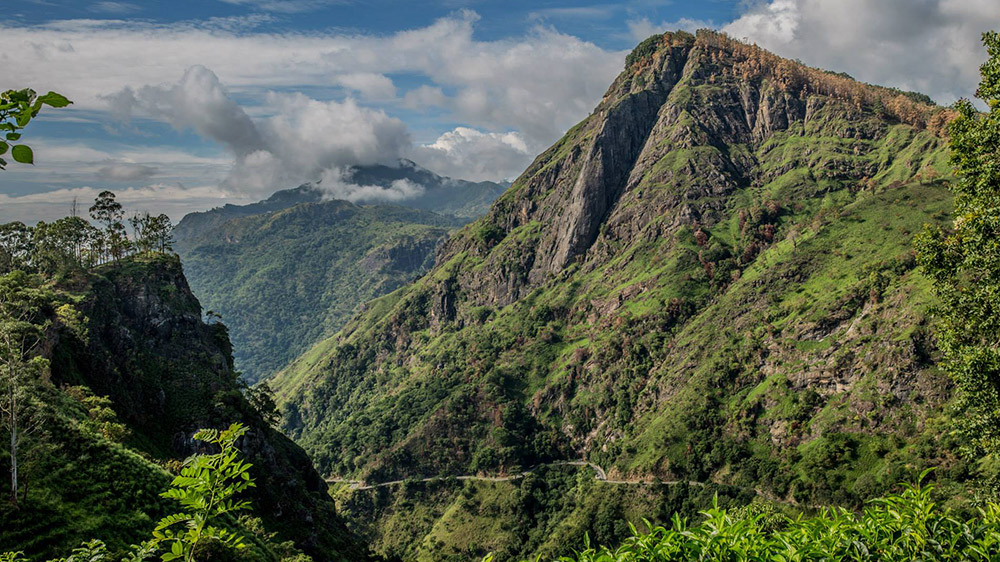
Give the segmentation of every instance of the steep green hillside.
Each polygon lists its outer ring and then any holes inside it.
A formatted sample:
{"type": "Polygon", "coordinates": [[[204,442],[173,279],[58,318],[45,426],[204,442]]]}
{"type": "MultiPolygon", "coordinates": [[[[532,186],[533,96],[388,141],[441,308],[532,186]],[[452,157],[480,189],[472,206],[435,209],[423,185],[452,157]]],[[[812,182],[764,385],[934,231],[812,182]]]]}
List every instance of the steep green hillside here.
{"type": "Polygon", "coordinates": [[[318,341],[338,330],[360,303],[389,292],[416,278],[431,267],[435,248],[448,231],[466,222],[424,211],[390,206],[360,206],[344,201],[303,202],[281,210],[233,218],[179,241],[177,248],[184,261],[187,276],[206,309],[220,314],[229,328],[237,367],[252,382],[279,370],[318,341]]]}
{"type": "MultiPolygon", "coordinates": [[[[285,409],[285,425],[326,474],[380,481],[437,475],[502,474],[550,460],[584,458],[605,468],[609,478],[718,483],[789,502],[855,504],[933,464],[944,482],[961,482],[969,468],[955,458],[941,423],[950,383],[936,368],[928,321],[932,301],[927,280],[916,271],[910,241],[925,222],[947,222],[951,207],[946,146],[938,135],[949,114],[914,95],[868,85],[789,61],[712,32],[657,35],[639,46],[594,113],[539,157],[483,217],[449,238],[432,271],[415,283],[371,303],[340,332],[281,373],[273,382],[285,409]]],[[[392,517],[373,507],[382,552],[398,552],[394,540],[417,545],[441,532],[411,533],[421,520],[445,518],[428,507],[392,517]]],[[[523,533],[532,522],[511,525],[523,533]]]]}
{"type": "MultiPolygon", "coordinates": [[[[303,451],[269,425],[267,409],[248,400],[233,368],[230,344],[224,324],[204,325],[198,300],[191,294],[176,256],[130,257],[89,272],[77,271],[54,280],[18,271],[0,277],[0,300],[30,303],[28,320],[44,330],[39,350],[50,366],[30,386],[35,405],[31,418],[35,427],[19,454],[23,498],[16,507],[5,501],[0,508],[0,551],[22,550],[33,559],[47,559],[66,554],[85,539],[99,538],[117,550],[149,537],[158,518],[180,509],[176,502],[159,497],[182,459],[199,451],[191,437],[199,427],[222,427],[239,420],[251,429],[241,444],[258,486],[249,498],[254,504],[252,518],[237,523],[255,545],[240,560],[282,560],[301,550],[320,560],[363,560],[367,556],[342,523],[322,481],[303,451]]],[[[5,475],[10,471],[11,455],[1,454],[0,469],[5,475]]],[[[0,494],[10,495],[10,479],[3,479],[0,494]]]]}

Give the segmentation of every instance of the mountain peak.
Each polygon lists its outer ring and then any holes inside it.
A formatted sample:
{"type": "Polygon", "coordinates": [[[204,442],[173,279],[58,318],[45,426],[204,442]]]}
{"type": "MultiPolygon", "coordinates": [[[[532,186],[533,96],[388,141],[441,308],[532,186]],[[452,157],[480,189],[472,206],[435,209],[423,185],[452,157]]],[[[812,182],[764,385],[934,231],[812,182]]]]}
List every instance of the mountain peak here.
{"type": "MultiPolygon", "coordinates": [[[[653,36],[639,45],[627,58],[626,68],[615,80],[593,113],[542,155],[517,179],[484,221],[490,223],[487,249],[518,229],[537,224],[530,239],[519,238],[521,247],[494,259],[519,262],[526,276],[499,278],[475,291],[484,304],[508,304],[576,263],[610,259],[609,247],[632,243],[642,231],[657,237],[685,226],[692,228],[720,221],[729,199],[749,187],[761,188],[789,167],[816,168],[818,157],[790,152],[771,170],[769,147],[803,135],[838,140],[839,148],[816,147],[831,170],[813,172],[859,183],[884,172],[891,163],[867,157],[873,143],[885,141],[895,126],[907,127],[907,137],[926,130],[921,142],[936,145],[952,112],[929,103],[926,96],[861,83],[847,76],[805,66],[717,32],[701,30],[695,36],[683,31],[653,36]]],[[[451,239],[441,253],[444,259],[462,252],[482,252],[482,240],[461,236],[451,239]]],[[[905,171],[910,178],[917,170],[905,171]]]]}
{"type": "Polygon", "coordinates": [[[614,94],[632,93],[657,81],[657,75],[666,60],[684,57],[685,73],[710,83],[724,83],[727,78],[736,78],[738,82],[760,85],[765,81],[781,91],[801,96],[820,95],[833,97],[854,104],[858,109],[874,111],[886,118],[941,134],[951,114],[935,104],[931,98],[923,94],[863,83],[844,73],[810,67],[797,60],[783,58],[752,43],[733,38],[723,32],[701,28],[696,35],[681,31],[654,35],[641,42],[626,58],[625,69],[606,94],[605,101],[614,94]]]}
{"type": "Polygon", "coordinates": [[[638,44],[626,58],[625,69],[649,64],[655,57],[669,54],[669,50],[674,47],[685,47],[690,48],[696,40],[695,36],[687,32],[680,30],[676,32],[668,32],[652,35],[638,44]]]}

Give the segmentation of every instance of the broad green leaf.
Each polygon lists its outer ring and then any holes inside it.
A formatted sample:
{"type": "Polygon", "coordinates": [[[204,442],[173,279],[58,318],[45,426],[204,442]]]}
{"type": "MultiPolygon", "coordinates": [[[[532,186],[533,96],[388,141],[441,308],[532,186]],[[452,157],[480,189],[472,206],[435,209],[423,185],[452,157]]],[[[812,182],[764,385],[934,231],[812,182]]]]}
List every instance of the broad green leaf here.
{"type": "Polygon", "coordinates": [[[47,94],[40,96],[36,99],[36,103],[40,102],[55,108],[65,107],[73,103],[64,96],[55,92],[50,91],[47,94]]]}
{"type": "Polygon", "coordinates": [[[9,144],[3,141],[0,141],[0,155],[5,154],[9,148],[9,144]]]}
{"type": "Polygon", "coordinates": [[[20,133],[15,133],[11,132],[6,134],[6,139],[9,141],[16,141],[20,139],[21,135],[20,133]]]}
{"type": "Polygon", "coordinates": [[[26,145],[14,145],[11,150],[11,155],[16,162],[27,164],[33,164],[33,153],[30,147],[26,145]]]}

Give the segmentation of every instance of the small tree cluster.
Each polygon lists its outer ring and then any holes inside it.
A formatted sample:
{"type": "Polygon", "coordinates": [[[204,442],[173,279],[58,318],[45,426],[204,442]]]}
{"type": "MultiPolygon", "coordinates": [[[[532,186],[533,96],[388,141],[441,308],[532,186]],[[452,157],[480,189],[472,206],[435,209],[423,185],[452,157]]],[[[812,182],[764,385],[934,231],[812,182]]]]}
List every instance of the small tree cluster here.
{"type": "Polygon", "coordinates": [[[77,268],[86,268],[121,259],[128,255],[171,251],[173,242],[172,225],[167,214],[153,215],[147,212],[134,214],[127,222],[131,227],[131,236],[125,224],[125,210],[111,191],[102,191],[90,208],[90,217],[101,226],[99,228],[79,216],[70,216],[48,223],[42,221],[33,227],[27,226],[20,222],[0,224],[0,274],[16,270],[54,274],[77,268]]]}

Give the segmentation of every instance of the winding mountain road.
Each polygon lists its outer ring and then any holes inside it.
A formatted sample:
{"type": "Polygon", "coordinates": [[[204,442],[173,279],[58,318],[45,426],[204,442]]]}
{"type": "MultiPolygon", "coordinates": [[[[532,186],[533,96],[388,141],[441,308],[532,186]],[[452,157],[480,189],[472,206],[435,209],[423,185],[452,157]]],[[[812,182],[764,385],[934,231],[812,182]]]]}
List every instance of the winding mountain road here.
{"type": "MultiPolygon", "coordinates": [[[[677,480],[621,480],[609,479],[604,469],[593,463],[586,461],[558,461],[537,465],[519,473],[506,476],[484,476],[474,475],[440,476],[417,479],[407,479],[368,484],[364,481],[335,478],[326,478],[325,482],[347,484],[350,490],[367,490],[403,484],[405,482],[430,482],[441,481],[449,479],[496,482],[503,482],[521,479],[541,468],[549,466],[565,466],[588,467],[594,470],[596,481],[608,484],[619,485],[679,485],[683,484],[696,487],[704,487],[711,483],[695,481],[677,480]]],[[[816,510],[824,510],[834,506],[798,502],[794,498],[788,499],[778,498],[758,488],[742,488],[750,491],[767,500],[787,504],[795,507],[816,510]]]]}
{"type": "Polygon", "coordinates": [[[327,478],[325,482],[347,484],[351,490],[369,490],[381,487],[397,485],[407,482],[429,482],[446,480],[450,479],[497,482],[511,481],[523,478],[540,468],[548,466],[568,466],[589,467],[595,471],[595,480],[603,483],[625,485],[672,485],[685,484],[693,486],[706,486],[703,482],[677,480],[668,481],[658,480],[647,481],[633,480],[619,480],[609,479],[604,469],[593,463],[586,461],[558,461],[534,466],[520,473],[504,476],[485,476],[473,475],[439,476],[417,479],[394,480],[372,484],[368,484],[364,481],[338,478],[327,478]]]}

